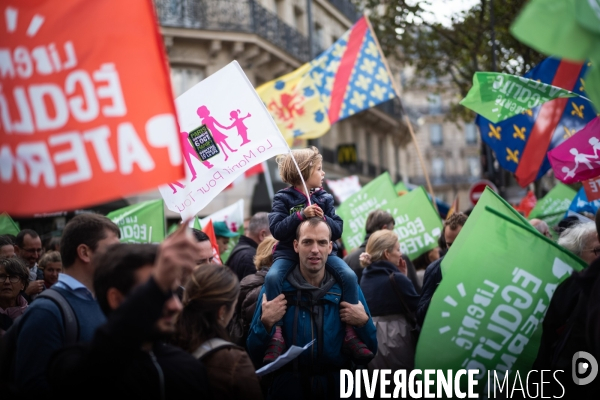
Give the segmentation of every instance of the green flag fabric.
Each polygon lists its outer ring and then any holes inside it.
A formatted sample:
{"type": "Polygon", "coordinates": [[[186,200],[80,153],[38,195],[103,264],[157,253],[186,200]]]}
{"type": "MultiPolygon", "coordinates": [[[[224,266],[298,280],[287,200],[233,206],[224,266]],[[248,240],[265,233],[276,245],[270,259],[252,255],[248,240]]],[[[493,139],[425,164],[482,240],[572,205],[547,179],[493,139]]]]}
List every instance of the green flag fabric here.
{"type": "Polygon", "coordinates": [[[407,193],[410,191],[406,185],[405,186],[404,182],[400,181],[395,185],[395,189],[397,194],[402,195],[407,193]]]}
{"type": "Polygon", "coordinates": [[[490,190],[486,190],[442,263],[443,278],[432,299],[420,336],[416,352],[415,369],[479,369],[477,391],[482,394],[487,392],[487,371],[495,371],[501,380],[509,369],[513,373],[519,369],[521,376],[530,368],[536,356],[541,334],[543,317],[557,285],[573,271],[580,271],[586,265],[578,257],[563,249],[537,231],[490,190]]]}
{"type": "Polygon", "coordinates": [[[557,57],[580,62],[588,60],[592,63],[586,74],[585,80],[585,92],[598,111],[600,104],[600,42],[600,5],[598,0],[530,0],[513,23],[510,29],[512,35],[520,41],[544,54],[557,57]]]}
{"type": "Polygon", "coordinates": [[[19,227],[11,217],[6,213],[2,213],[1,215],[0,213],[0,235],[7,234],[15,235],[16,236],[20,231],[19,227]]]}
{"type": "Polygon", "coordinates": [[[556,98],[564,98],[577,97],[578,95],[567,90],[526,78],[508,74],[489,72],[476,72],[473,77],[473,86],[460,104],[476,112],[494,123],[500,122],[534,107],[556,98]]]}
{"type": "Polygon", "coordinates": [[[202,227],[198,216],[194,217],[193,228],[198,230],[202,230],[202,227]]]}
{"type": "MultiPolygon", "coordinates": [[[[544,197],[537,201],[536,205],[529,215],[529,219],[540,219],[546,222],[550,228],[556,226],[564,216],[570,206],[572,201],[577,193],[576,191],[567,185],[559,183],[547,193],[544,197]]],[[[556,239],[558,235],[551,229],[552,236],[556,239]]]]}
{"type": "Polygon", "coordinates": [[[365,229],[365,225],[368,214],[372,211],[378,209],[385,209],[389,203],[393,201],[398,197],[388,172],[385,172],[366,185],[358,192],[354,194],[347,199],[337,208],[336,212],[344,220],[344,227],[342,235],[342,239],[347,251],[357,248],[363,242],[366,233],[365,229]]]}
{"type": "Polygon", "coordinates": [[[438,214],[435,210],[424,188],[419,187],[410,192],[389,202],[383,209],[391,213],[395,220],[395,225],[394,230],[399,238],[402,253],[407,255],[411,261],[428,251],[433,249],[438,246],[437,240],[441,233],[442,227],[442,222],[438,214]]]}
{"type": "Polygon", "coordinates": [[[121,233],[121,242],[126,243],[159,243],[163,241],[165,237],[165,229],[164,204],[162,199],[149,201],[136,204],[116,210],[106,216],[119,226],[121,233]]]}

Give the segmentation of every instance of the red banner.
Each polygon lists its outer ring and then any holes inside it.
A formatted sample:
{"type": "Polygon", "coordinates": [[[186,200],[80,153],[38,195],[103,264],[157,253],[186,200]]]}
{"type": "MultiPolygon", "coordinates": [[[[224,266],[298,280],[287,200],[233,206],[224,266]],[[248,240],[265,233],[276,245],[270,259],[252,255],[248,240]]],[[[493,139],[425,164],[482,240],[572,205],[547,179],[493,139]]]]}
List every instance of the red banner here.
{"type": "Polygon", "coordinates": [[[600,199],[600,177],[596,177],[591,179],[582,181],[587,198],[589,202],[591,202],[600,199]]]}
{"type": "Polygon", "coordinates": [[[161,184],[174,181],[184,176],[176,115],[169,78],[168,67],[151,0],[141,1],[106,0],[100,1],[78,0],[45,1],[35,0],[10,0],[4,2],[0,24],[0,180],[1,187],[0,210],[15,215],[28,215],[77,208],[112,200],[155,188],[161,184]]]}

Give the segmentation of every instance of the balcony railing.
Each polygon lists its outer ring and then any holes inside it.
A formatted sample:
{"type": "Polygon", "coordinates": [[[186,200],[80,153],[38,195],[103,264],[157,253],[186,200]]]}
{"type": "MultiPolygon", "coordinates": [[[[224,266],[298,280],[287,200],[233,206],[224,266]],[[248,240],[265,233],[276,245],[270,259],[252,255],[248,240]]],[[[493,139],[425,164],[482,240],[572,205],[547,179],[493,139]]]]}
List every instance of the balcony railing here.
{"type": "Polygon", "coordinates": [[[156,8],[159,21],[162,26],[221,31],[232,31],[254,33],[287,52],[299,60],[305,62],[310,60],[308,39],[299,32],[285,23],[274,14],[253,0],[155,0],[156,8]]]}

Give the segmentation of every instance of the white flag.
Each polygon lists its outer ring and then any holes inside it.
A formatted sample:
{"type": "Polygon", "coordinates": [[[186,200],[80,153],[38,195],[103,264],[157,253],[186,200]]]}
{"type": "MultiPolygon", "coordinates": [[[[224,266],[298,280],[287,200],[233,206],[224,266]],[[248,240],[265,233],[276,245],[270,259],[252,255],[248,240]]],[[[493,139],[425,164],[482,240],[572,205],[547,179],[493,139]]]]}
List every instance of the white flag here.
{"type": "Polygon", "coordinates": [[[214,222],[222,221],[226,223],[227,227],[233,232],[238,232],[243,225],[244,219],[244,199],[240,199],[235,203],[216,212],[204,218],[199,221],[202,227],[207,225],[209,220],[212,220],[214,224],[214,222]]]}
{"type": "Polygon", "coordinates": [[[253,166],[274,156],[289,152],[289,148],[269,113],[237,62],[233,61],[180,96],[176,100],[183,154],[186,162],[186,178],[182,181],[170,183],[159,188],[168,209],[181,214],[182,220],[194,216],[240,175],[253,166]]]}
{"type": "Polygon", "coordinates": [[[353,175],[348,177],[337,180],[326,180],[326,182],[333,194],[337,199],[340,204],[355,193],[359,192],[362,188],[357,175],[353,175]]]}

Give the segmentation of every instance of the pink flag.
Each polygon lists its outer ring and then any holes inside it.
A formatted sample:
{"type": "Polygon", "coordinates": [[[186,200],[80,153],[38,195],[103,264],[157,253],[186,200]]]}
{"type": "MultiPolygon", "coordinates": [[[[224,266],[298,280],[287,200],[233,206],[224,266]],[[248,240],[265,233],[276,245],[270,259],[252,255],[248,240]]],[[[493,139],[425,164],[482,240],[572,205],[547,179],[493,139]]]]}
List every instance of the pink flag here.
{"type": "Polygon", "coordinates": [[[581,181],[596,177],[600,175],[600,119],[597,117],[592,120],[581,130],[548,153],[548,157],[554,172],[557,179],[567,184],[581,181]]]}

